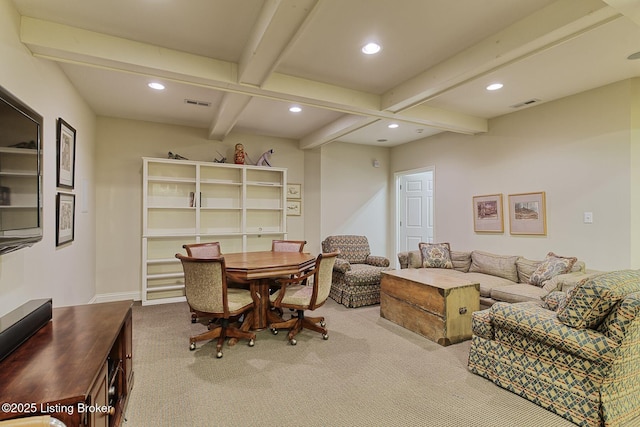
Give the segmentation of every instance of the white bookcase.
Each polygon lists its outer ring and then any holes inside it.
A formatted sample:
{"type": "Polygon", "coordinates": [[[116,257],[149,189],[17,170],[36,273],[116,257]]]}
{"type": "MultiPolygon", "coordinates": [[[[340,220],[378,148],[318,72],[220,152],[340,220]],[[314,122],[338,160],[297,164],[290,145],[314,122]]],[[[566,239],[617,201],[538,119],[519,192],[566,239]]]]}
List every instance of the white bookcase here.
{"type": "Polygon", "coordinates": [[[270,250],[272,239],[286,239],[286,195],[287,169],[279,168],[166,159],[143,158],[143,216],[142,239],[142,304],[184,301],[184,285],[181,263],[174,257],[177,252],[184,252],[182,244],[215,241],[220,241],[223,254],[232,252],[270,250]]]}

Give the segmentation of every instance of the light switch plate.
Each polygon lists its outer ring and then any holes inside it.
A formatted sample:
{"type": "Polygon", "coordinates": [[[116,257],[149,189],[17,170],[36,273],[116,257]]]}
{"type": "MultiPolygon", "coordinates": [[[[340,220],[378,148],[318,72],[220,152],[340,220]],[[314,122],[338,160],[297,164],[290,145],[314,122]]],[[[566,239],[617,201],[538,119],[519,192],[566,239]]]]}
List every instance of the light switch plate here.
{"type": "Polygon", "coordinates": [[[589,223],[593,223],[593,213],[591,212],[584,212],[584,223],[591,224],[589,223]]]}

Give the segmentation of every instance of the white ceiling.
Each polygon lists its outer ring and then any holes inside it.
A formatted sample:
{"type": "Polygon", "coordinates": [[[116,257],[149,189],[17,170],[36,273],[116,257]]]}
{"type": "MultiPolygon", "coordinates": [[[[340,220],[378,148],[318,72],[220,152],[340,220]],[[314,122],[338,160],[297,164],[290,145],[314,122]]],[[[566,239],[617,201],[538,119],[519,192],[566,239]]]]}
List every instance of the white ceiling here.
{"type": "Polygon", "coordinates": [[[487,131],[488,119],[516,111],[513,106],[532,99],[540,100],[534,105],[640,75],[640,60],[630,61],[626,57],[640,50],[640,0],[393,0],[108,0],[12,0],[22,17],[21,40],[37,56],[57,62],[97,115],[184,125],[207,129],[210,139],[223,140],[231,130],[296,139],[304,149],[335,141],[385,146],[397,145],[445,131],[473,134],[487,131]],[[361,46],[374,39],[384,47],[377,56],[361,55],[361,46]],[[145,86],[152,80],[164,82],[166,90],[158,93],[145,86]],[[498,81],[506,85],[498,92],[485,91],[487,84],[498,81]],[[294,115],[287,110],[291,104],[302,105],[303,111],[294,115]],[[206,106],[187,104],[184,99],[199,101],[206,106]],[[401,125],[396,130],[386,127],[392,121],[401,125]]]}

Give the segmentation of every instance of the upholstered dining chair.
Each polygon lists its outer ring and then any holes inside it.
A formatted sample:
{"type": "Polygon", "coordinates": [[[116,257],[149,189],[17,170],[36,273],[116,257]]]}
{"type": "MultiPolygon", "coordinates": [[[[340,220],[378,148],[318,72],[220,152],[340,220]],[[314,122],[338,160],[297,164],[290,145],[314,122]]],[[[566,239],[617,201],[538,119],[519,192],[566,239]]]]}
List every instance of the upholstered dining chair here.
{"type": "Polygon", "coordinates": [[[254,303],[250,291],[245,289],[228,288],[224,257],[210,258],[197,258],[176,254],[176,258],[180,259],[184,272],[186,300],[198,316],[210,316],[221,319],[221,324],[209,324],[209,330],[199,335],[190,337],[190,349],[195,350],[197,341],[217,339],[216,349],[218,358],[222,357],[222,347],[226,338],[248,339],[250,348],[254,345],[256,336],[254,332],[243,331],[231,325],[229,321],[230,317],[238,316],[254,308],[254,303]]]}
{"type": "MultiPolygon", "coordinates": [[[[182,247],[187,251],[187,256],[191,257],[202,258],[212,258],[221,256],[221,247],[219,242],[209,242],[205,243],[184,244],[182,247]]],[[[191,320],[192,323],[196,323],[198,320],[198,315],[190,306],[191,320]]]]}
{"type": "Polygon", "coordinates": [[[303,252],[304,247],[307,242],[306,241],[292,240],[272,240],[272,251],[277,252],[303,252]]]}
{"type": "Polygon", "coordinates": [[[219,242],[209,242],[205,243],[184,244],[183,247],[186,251],[188,256],[192,257],[203,258],[210,258],[217,257],[221,256],[221,247],[219,242]]]}
{"type": "Polygon", "coordinates": [[[288,338],[291,345],[297,345],[296,335],[304,328],[321,333],[324,340],[329,339],[324,317],[305,317],[305,310],[314,310],[322,306],[326,301],[330,292],[333,268],[338,252],[328,253],[318,254],[314,269],[299,277],[278,279],[276,282],[280,285],[280,289],[270,296],[271,304],[277,308],[289,308],[297,311],[297,316],[288,320],[271,324],[270,328],[273,334],[277,334],[279,329],[289,329],[288,338]],[[314,276],[311,285],[303,285],[310,276],[314,276]]]}
{"type": "MultiPolygon", "coordinates": [[[[272,240],[272,252],[298,252],[302,253],[307,242],[304,240],[272,240]]],[[[278,285],[270,287],[270,294],[273,294],[279,287],[278,285]]],[[[283,311],[279,308],[275,308],[279,312],[282,317],[283,311]]],[[[292,278],[296,277],[296,275],[289,276],[292,278]]]]}

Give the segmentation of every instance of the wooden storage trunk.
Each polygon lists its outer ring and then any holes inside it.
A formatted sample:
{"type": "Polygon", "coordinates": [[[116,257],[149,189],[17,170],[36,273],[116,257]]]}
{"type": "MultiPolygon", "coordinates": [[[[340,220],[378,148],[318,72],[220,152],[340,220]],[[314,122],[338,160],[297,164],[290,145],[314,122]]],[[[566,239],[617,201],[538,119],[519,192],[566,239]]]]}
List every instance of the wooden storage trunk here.
{"type": "Polygon", "coordinates": [[[471,313],[479,310],[479,284],[474,282],[455,277],[439,274],[437,269],[430,269],[422,268],[387,271],[382,272],[380,314],[385,318],[444,346],[470,339],[472,335],[471,326],[471,313]]]}

